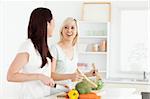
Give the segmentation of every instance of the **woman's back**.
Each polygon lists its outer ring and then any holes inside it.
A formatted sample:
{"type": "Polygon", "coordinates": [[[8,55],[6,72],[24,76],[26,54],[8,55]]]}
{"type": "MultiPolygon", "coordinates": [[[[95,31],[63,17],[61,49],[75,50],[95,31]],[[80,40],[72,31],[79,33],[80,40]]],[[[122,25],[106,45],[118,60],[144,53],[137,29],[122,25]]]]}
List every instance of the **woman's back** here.
{"type": "MultiPolygon", "coordinates": [[[[29,39],[27,39],[21,46],[18,52],[19,53],[28,53],[29,55],[29,59],[28,63],[24,66],[23,67],[21,71],[24,73],[38,73],[43,74],[49,77],[51,77],[51,71],[50,69],[51,63],[50,59],[47,58],[48,62],[42,69],[41,67],[41,63],[42,63],[40,54],[38,52],[34,47],[34,46],[31,40],[29,39]]],[[[21,83],[22,85],[21,89],[22,93],[20,99],[32,99],[48,95],[50,94],[50,88],[49,86],[45,86],[42,82],[38,80],[34,80],[34,81],[25,82],[21,83]]]]}

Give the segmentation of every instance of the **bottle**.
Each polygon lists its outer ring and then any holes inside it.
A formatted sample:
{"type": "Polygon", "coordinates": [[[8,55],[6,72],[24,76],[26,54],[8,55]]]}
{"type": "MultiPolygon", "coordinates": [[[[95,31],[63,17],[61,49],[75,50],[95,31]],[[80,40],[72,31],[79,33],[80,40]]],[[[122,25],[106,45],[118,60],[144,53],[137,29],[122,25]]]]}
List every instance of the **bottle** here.
{"type": "Polygon", "coordinates": [[[107,45],[106,40],[103,40],[100,42],[99,49],[101,52],[105,52],[107,47],[107,45]]]}
{"type": "Polygon", "coordinates": [[[95,63],[92,63],[92,65],[94,72],[92,73],[96,74],[96,81],[97,81],[101,80],[101,76],[99,71],[95,69],[97,68],[96,67],[95,63]]]}

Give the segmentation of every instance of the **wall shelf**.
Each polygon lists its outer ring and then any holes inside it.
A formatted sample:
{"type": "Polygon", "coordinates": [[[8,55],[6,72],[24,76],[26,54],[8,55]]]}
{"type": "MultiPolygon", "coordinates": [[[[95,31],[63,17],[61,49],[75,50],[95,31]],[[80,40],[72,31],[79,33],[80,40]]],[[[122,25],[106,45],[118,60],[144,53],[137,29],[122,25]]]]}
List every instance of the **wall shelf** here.
{"type": "Polygon", "coordinates": [[[90,2],[88,3],[83,3],[82,13],[81,18],[82,19],[78,21],[79,43],[78,42],[79,59],[79,63],[84,63],[89,64],[90,67],[93,62],[95,64],[97,69],[102,73],[103,78],[107,78],[108,69],[109,61],[109,40],[110,22],[110,12],[111,6],[110,2],[93,2],[95,3],[90,2]]]}

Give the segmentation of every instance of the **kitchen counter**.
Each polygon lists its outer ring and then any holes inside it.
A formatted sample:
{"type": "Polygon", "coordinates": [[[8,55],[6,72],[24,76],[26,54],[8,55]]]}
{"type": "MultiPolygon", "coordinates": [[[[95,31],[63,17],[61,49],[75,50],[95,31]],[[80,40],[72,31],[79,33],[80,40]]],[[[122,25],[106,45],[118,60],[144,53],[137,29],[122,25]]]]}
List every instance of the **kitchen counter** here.
{"type": "Polygon", "coordinates": [[[58,95],[65,94],[65,92],[61,92],[61,93],[56,94],[42,98],[43,99],[65,99],[63,98],[57,98],[58,95]]]}
{"type": "MultiPolygon", "coordinates": [[[[126,79],[103,79],[103,80],[105,84],[105,87],[104,85],[103,91],[97,93],[97,95],[101,96],[102,98],[103,99],[142,99],[141,92],[145,91],[148,92],[149,92],[150,82],[146,81],[141,81],[126,79]]],[[[63,94],[64,94],[64,92],[60,92],[62,93],[55,94],[41,99],[64,99],[62,98],[57,98],[58,95],[63,94]]]]}
{"type": "MultiPolygon", "coordinates": [[[[103,91],[99,91],[97,94],[97,95],[102,97],[102,99],[142,99],[142,96],[138,94],[135,94],[132,92],[136,90],[132,88],[110,88],[108,89],[104,89],[103,91]]],[[[64,94],[66,93],[62,92],[57,94],[56,94],[42,98],[43,99],[65,99],[63,98],[57,98],[57,95],[64,94]]]]}

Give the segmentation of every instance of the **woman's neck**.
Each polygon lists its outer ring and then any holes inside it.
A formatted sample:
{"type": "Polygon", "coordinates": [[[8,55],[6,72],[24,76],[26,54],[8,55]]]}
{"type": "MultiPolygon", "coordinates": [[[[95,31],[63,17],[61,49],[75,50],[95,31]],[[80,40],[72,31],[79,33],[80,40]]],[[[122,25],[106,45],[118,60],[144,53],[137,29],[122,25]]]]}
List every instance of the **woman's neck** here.
{"type": "Polygon", "coordinates": [[[60,41],[58,44],[63,47],[66,48],[72,48],[73,46],[71,41],[60,41]]]}

